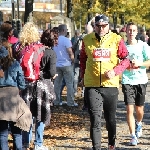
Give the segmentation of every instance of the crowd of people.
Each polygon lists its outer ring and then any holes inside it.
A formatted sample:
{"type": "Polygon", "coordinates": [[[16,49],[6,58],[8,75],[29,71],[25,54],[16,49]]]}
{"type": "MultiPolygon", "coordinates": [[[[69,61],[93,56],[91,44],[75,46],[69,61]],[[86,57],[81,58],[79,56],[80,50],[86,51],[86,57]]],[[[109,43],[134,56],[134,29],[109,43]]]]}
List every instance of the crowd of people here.
{"type": "Polygon", "coordinates": [[[84,35],[77,30],[75,32],[75,36],[69,39],[66,24],[62,24],[52,29],[47,29],[40,35],[37,26],[32,22],[27,22],[18,36],[18,38],[13,35],[13,29],[10,23],[6,22],[1,25],[0,30],[1,35],[0,40],[0,101],[0,150],[8,150],[8,134],[11,133],[13,137],[13,146],[14,150],[29,150],[32,137],[32,130],[33,122],[35,122],[35,131],[34,150],[48,150],[48,147],[43,145],[43,135],[45,126],[50,125],[51,113],[51,106],[60,106],[65,103],[68,107],[77,107],[78,105],[75,101],[78,91],[78,83],[83,84],[84,102],[83,110],[89,111],[90,119],[90,137],[92,141],[92,150],[101,150],[101,133],[102,111],[106,122],[106,129],[108,132],[108,150],[116,150],[116,115],[118,96],[118,90],[120,83],[120,74],[122,77],[122,91],[124,95],[124,101],[126,106],[127,120],[131,137],[129,144],[133,146],[138,145],[138,140],[142,135],[142,121],[144,113],[144,105],[148,78],[146,72],[146,67],[150,66],[150,48],[148,44],[149,40],[142,29],[140,34],[139,34],[137,25],[131,22],[119,30],[110,30],[109,18],[105,15],[101,15],[97,14],[87,25],[84,35]],[[67,100],[63,102],[61,97],[64,86],[67,86],[67,100]],[[136,112],[136,120],[134,117],[134,107],[136,112]]]}

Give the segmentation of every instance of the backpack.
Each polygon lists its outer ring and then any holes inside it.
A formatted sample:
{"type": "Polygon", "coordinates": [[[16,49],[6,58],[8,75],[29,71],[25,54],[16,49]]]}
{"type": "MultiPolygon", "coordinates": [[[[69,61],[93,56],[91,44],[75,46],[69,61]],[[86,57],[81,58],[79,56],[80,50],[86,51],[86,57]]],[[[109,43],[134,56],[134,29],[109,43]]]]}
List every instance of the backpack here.
{"type": "Polygon", "coordinates": [[[43,53],[45,49],[45,47],[40,43],[35,43],[33,44],[28,45],[30,46],[23,47],[25,48],[21,51],[22,55],[21,59],[20,60],[20,64],[24,73],[25,79],[29,81],[30,82],[38,80],[40,77],[40,63],[42,56],[43,58],[43,53]]]}

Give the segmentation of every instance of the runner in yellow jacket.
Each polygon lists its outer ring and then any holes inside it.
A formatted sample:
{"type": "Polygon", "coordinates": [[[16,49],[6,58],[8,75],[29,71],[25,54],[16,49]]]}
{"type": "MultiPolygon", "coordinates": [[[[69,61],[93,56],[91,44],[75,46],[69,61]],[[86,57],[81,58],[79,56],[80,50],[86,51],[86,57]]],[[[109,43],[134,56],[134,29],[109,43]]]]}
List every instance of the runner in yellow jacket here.
{"type": "Polygon", "coordinates": [[[116,128],[116,118],[115,120],[116,112],[116,108],[118,97],[119,77],[118,75],[120,74],[129,66],[130,62],[126,57],[128,56],[128,52],[121,36],[114,33],[109,30],[109,18],[104,15],[99,15],[95,17],[95,32],[92,33],[85,36],[83,40],[82,49],[80,55],[80,61],[81,77],[84,81],[84,85],[87,89],[87,101],[90,118],[91,125],[90,134],[92,140],[93,150],[101,150],[101,122],[102,110],[104,110],[104,115],[106,122],[106,127],[108,131],[108,150],[115,150],[116,128]]]}

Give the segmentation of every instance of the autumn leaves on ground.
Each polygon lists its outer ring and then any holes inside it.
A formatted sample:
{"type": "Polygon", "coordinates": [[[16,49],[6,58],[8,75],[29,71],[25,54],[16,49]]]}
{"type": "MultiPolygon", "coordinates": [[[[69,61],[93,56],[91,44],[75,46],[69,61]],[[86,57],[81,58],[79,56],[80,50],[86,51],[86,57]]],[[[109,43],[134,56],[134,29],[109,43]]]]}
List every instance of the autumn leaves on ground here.
{"type": "MultiPolygon", "coordinates": [[[[59,106],[55,106],[51,107],[51,124],[45,128],[44,137],[44,145],[45,145],[50,148],[55,147],[60,147],[66,145],[66,147],[71,147],[71,145],[74,145],[74,146],[77,145],[77,147],[86,147],[83,140],[80,141],[76,139],[84,137],[84,135],[82,135],[86,133],[76,134],[76,133],[80,131],[89,130],[90,125],[89,122],[89,116],[87,112],[88,111],[82,111],[83,103],[83,98],[79,97],[77,99],[76,97],[76,102],[80,105],[77,107],[68,107],[67,105],[59,106]],[[72,144],[70,145],[66,143],[70,143],[72,144]]],[[[10,148],[12,148],[12,140],[10,137],[10,148]]],[[[30,148],[31,150],[33,149],[33,145],[32,143],[30,148]]],[[[63,99],[66,100],[66,96],[64,96],[63,95],[63,99]]],[[[79,88],[79,96],[80,94],[81,93],[79,88]]],[[[64,91],[65,94],[66,95],[66,91],[64,91]]]]}
{"type": "MultiPolygon", "coordinates": [[[[77,107],[69,107],[65,105],[61,106],[55,106],[51,107],[52,116],[51,119],[51,125],[45,128],[44,137],[44,145],[50,148],[48,149],[50,150],[87,150],[87,149],[92,147],[92,143],[90,139],[89,130],[90,132],[90,126],[89,115],[87,111],[82,111],[83,103],[83,98],[79,96],[76,100],[76,102],[80,105],[77,107]]],[[[150,123],[149,119],[150,109],[150,93],[149,95],[150,88],[150,84],[148,84],[147,91],[145,107],[145,112],[143,120],[143,136],[139,139],[139,143],[138,145],[133,147],[128,145],[128,144],[130,140],[129,132],[126,120],[126,111],[125,106],[123,100],[123,95],[121,91],[121,87],[120,86],[119,93],[119,100],[117,106],[117,115],[116,113],[117,119],[117,141],[116,139],[117,150],[150,150],[149,146],[150,144],[150,140],[149,142],[150,136],[150,123]]],[[[101,138],[102,144],[102,150],[106,150],[108,146],[107,130],[106,132],[104,117],[102,120],[102,140],[101,138]]],[[[63,92],[63,99],[66,100],[66,88],[63,92]]],[[[33,144],[32,142],[30,149],[31,150],[33,150],[33,144]]],[[[12,138],[10,142],[10,146],[12,149],[12,138]]],[[[81,89],[79,89],[79,95],[81,95],[81,89]]],[[[149,80],[150,78],[150,73],[149,75],[149,80]]]]}
{"type": "MultiPolygon", "coordinates": [[[[83,145],[83,141],[77,141],[77,137],[74,136],[80,136],[75,134],[81,130],[84,130],[88,125],[89,127],[89,123],[87,124],[86,120],[89,120],[89,117],[87,112],[82,111],[83,101],[82,97],[76,100],[78,101],[79,107],[70,107],[63,105],[65,106],[54,107],[52,108],[52,112],[51,125],[45,129],[45,134],[44,138],[45,138],[44,144],[49,146],[50,147],[60,146],[65,144],[70,143],[73,145],[83,145]]],[[[81,138],[83,136],[81,133],[81,138]]],[[[67,145],[65,145],[69,147],[71,146],[67,145]]]]}

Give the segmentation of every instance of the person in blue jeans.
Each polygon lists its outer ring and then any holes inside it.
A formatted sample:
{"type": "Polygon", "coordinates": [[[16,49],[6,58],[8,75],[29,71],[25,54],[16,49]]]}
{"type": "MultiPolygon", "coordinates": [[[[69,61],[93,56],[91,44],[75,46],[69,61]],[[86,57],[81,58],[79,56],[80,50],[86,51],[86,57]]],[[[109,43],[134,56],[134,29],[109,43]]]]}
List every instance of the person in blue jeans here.
{"type": "Polygon", "coordinates": [[[14,150],[22,150],[22,130],[19,128],[13,125],[16,123],[12,122],[9,122],[5,120],[0,120],[0,150],[9,150],[8,143],[8,123],[11,129],[11,132],[13,136],[13,146],[14,150]]]}
{"type": "MultiPolygon", "coordinates": [[[[45,125],[43,122],[36,122],[35,125],[35,138],[34,145],[39,145],[34,147],[37,147],[33,149],[37,150],[35,149],[40,149],[41,146],[41,149],[44,148],[42,149],[47,150],[47,147],[44,147],[43,144],[43,133],[45,125]]],[[[23,137],[23,139],[22,139],[24,144],[23,147],[24,149],[28,149],[29,148],[29,144],[32,140],[32,130],[33,122],[30,128],[29,132],[24,132],[22,133],[23,137]]],[[[33,117],[33,121],[34,123],[34,119],[33,117]]]]}
{"type": "Polygon", "coordinates": [[[65,101],[62,100],[62,92],[64,88],[66,85],[65,79],[63,77],[62,84],[60,91],[60,101],[59,105],[61,106],[61,105],[65,104],[65,101]]]}
{"type": "MultiPolygon", "coordinates": [[[[22,91],[22,97],[25,101],[29,107],[32,113],[32,117],[34,117],[36,121],[35,124],[35,133],[34,150],[48,150],[48,147],[44,146],[43,143],[43,139],[44,127],[50,124],[51,111],[50,107],[53,103],[53,101],[55,98],[54,88],[51,80],[55,78],[56,76],[56,55],[52,48],[54,45],[54,36],[53,31],[48,29],[49,30],[44,31],[40,39],[38,31],[38,29],[34,23],[30,22],[29,22],[24,25],[24,26],[19,36],[20,42],[18,49],[16,47],[16,56],[19,53],[21,57],[20,58],[16,57],[16,58],[21,59],[26,52],[30,51],[30,45],[34,47],[36,47],[39,43],[43,47],[45,47],[43,53],[43,55],[40,62],[40,78],[37,80],[33,81],[33,82],[26,79],[27,86],[25,90],[22,91]],[[27,47],[29,51],[24,51],[27,47]],[[41,40],[41,43],[38,41],[41,40]],[[28,37],[30,34],[30,38],[28,37]]],[[[23,135],[23,146],[24,150],[29,149],[30,143],[32,139],[32,124],[29,131],[30,132],[24,132],[23,135]]]]}
{"type": "Polygon", "coordinates": [[[63,24],[62,24],[58,26],[59,33],[58,40],[58,44],[53,47],[53,48],[55,52],[57,57],[56,66],[56,71],[58,75],[55,80],[54,83],[54,88],[56,95],[56,100],[54,101],[54,105],[56,106],[60,104],[60,90],[62,82],[63,77],[64,78],[66,82],[67,90],[67,105],[72,107],[73,106],[77,107],[79,105],[74,101],[74,97],[73,80],[73,70],[74,54],[73,54],[71,41],[66,37],[65,37],[67,33],[67,25],[63,24]]]}
{"type": "MultiPolygon", "coordinates": [[[[22,130],[28,131],[30,127],[31,121],[31,113],[29,109],[23,100],[19,95],[19,91],[23,90],[25,87],[25,81],[22,69],[19,63],[11,57],[11,47],[8,48],[9,50],[6,49],[6,47],[2,46],[1,48],[0,46],[0,69],[3,74],[1,74],[0,79],[0,130],[0,150],[9,150],[8,144],[8,140],[9,128],[9,126],[13,137],[13,149],[16,150],[22,150],[22,130]]],[[[5,44],[9,45],[7,40],[6,39],[5,44]]]]}

